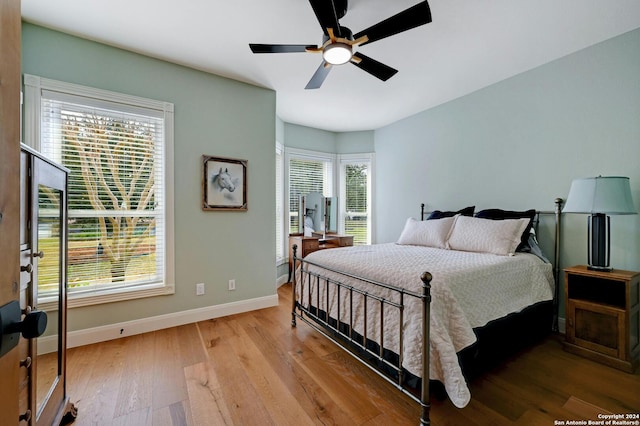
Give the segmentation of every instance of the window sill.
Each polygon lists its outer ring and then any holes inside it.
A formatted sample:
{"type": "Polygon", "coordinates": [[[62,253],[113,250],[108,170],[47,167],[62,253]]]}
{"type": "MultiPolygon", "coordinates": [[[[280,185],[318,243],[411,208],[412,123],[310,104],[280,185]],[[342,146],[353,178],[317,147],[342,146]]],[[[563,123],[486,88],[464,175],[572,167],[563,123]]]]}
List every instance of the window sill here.
{"type": "MultiPolygon", "coordinates": [[[[116,289],[109,289],[82,294],[74,294],[68,295],[67,306],[68,309],[101,304],[142,298],[175,294],[175,287],[172,285],[161,286],[155,285],[124,289],[120,288],[116,289]]],[[[58,309],[58,301],[48,298],[38,304],[38,309],[45,311],[54,311],[58,309]]]]}

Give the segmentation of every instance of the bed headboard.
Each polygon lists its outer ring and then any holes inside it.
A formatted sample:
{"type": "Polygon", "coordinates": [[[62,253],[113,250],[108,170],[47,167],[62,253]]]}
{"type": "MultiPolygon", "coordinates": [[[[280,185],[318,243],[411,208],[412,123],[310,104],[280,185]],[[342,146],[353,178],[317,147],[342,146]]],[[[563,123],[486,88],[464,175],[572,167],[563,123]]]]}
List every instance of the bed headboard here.
{"type": "MultiPolygon", "coordinates": [[[[551,259],[553,266],[553,272],[555,284],[555,288],[553,301],[554,307],[554,312],[552,328],[553,331],[558,331],[558,307],[559,299],[560,257],[561,229],[561,215],[562,205],[564,201],[562,198],[555,198],[554,203],[555,207],[553,211],[536,210],[534,218],[533,227],[538,238],[545,253],[553,253],[551,259]]],[[[425,210],[425,204],[421,202],[421,220],[425,220],[431,212],[425,210]]]]}

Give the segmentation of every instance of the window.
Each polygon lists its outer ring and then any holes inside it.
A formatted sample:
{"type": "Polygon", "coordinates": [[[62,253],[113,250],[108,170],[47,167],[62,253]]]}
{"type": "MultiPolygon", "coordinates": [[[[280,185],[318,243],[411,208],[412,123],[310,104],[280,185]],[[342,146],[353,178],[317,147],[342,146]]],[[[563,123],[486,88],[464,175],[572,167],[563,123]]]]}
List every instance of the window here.
{"type": "Polygon", "coordinates": [[[299,231],[299,220],[298,216],[299,200],[301,195],[305,195],[311,192],[318,192],[327,197],[333,196],[333,179],[334,155],[291,149],[287,149],[286,162],[287,166],[288,198],[288,213],[289,211],[288,229],[289,233],[294,233],[299,231]]]}
{"type": "Polygon", "coordinates": [[[283,148],[280,143],[276,142],[276,163],[275,167],[276,173],[276,180],[275,184],[276,192],[276,222],[275,226],[276,232],[276,261],[278,264],[284,261],[285,257],[284,246],[285,248],[284,239],[284,210],[283,206],[284,202],[283,191],[284,178],[283,167],[284,158],[283,153],[283,148]]]}
{"type": "MultiPolygon", "coordinates": [[[[284,208],[287,225],[282,228],[288,233],[277,237],[279,247],[286,239],[286,234],[299,232],[298,210],[300,196],[316,190],[327,197],[334,196],[334,185],[338,186],[334,179],[334,169],[339,163],[339,191],[338,203],[340,211],[338,222],[339,233],[354,236],[354,244],[363,245],[372,243],[373,239],[372,231],[373,227],[371,214],[374,154],[350,154],[336,155],[289,148],[284,148],[284,181],[278,177],[278,154],[280,147],[276,147],[276,188],[278,188],[279,182],[284,182],[286,204],[284,208]]],[[[276,189],[276,206],[280,203],[280,191],[276,189]]],[[[277,221],[283,217],[277,208],[277,221]]],[[[288,254],[282,252],[283,257],[288,254]]]]}
{"type": "Polygon", "coordinates": [[[354,245],[371,244],[372,239],[371,232],[371,193],[373,154],[367,155],[340,155],[340,172],[341,180],[340,189],[341,227],[341,233],[354,236],[354,245]]]}
{"type": "MultiPolygon", "coordinates": [[[[68,193],[69,197],[68,288],[71,306],[173,293],[173,167],[172,163],[173,141],[173,104],[145,99],[25,75],[25,137],[28,144],[69,169],[68,193]]],[[[39,302],[47,302],[47,294],[39,291],[39,302]]]]}

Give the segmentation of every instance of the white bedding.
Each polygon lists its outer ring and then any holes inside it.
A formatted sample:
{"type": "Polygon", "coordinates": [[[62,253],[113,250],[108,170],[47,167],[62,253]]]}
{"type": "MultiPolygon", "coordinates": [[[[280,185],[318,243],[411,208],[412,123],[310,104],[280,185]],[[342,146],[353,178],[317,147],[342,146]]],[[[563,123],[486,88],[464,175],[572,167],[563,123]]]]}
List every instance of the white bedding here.
{"type": "MultiPolygon", "coordinates": [[[[421,274],[425,271],[432,273],[431,292],[432,296],[430,338],[430,378],[443,382],[451,401],[458,407],[465,407],[470,399],[470,393],[458,363],[457,352],[474,343],[476,339],[472,329],[541,301],[552,300],[554,283],[551,266],[532,254],[518,253],[512,257],[388,243],[370,246],[358,246],[316,251],[304,259],[342,271],[422,293],[421,274]]],[[[405,334],[403,367],[416,376],[421,377],[422,356],[421,303],[412,297],[406,297],[403,329],[405,334]]],[[[399,315],[397,309],[385,308],[384,347],[398,354],[399,341],[398,330],[399,315]]],[[[366,337],[380,343],[379,316],[379,303],[368,298],[366,337]]],[[[354,297],[354,330],[365,335],[363,297],[354,297]]],[[[340,320],[349,324],[350,306],[346,291],[341,292],[340,320]]],[[[321,302],[320,309],[329,311],[334,319],[338,313],[336,293],[332,291],[328,308],[321,302]]],[[[324,275],[360,288],[366,284],[324,271],[324,275]]],[[[308,308],[308,289],[300,295],[300,276],[298,276],[297,299],[308,308]]],[[[388,290],[367,288],[369,292],[396,301],[388,290]]],[[[311,305],[315,305],[315,287],[313,287],[311,305]]],[[[325,290],[321,283],[321,295],[325,290]]]]}

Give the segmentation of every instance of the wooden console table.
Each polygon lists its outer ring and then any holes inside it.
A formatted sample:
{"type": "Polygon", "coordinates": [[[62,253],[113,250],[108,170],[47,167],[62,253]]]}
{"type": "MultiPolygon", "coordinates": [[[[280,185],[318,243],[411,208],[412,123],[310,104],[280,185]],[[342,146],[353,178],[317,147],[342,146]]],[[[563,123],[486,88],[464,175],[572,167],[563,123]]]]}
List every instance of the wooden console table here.
{"type": "Polygon", "coordinates": [[[353,246],[353,236],[340,235],[336,234],[328,234],[323,238],[322,234],[313,233],[312,236],[305,236],[302,234],[289,234],[289,271],[288,282],[291,282],[291,278],[293,267],[293,246],[298,245],[297,255],[300,259],[315,251],[340,247],[353,246]]]}

